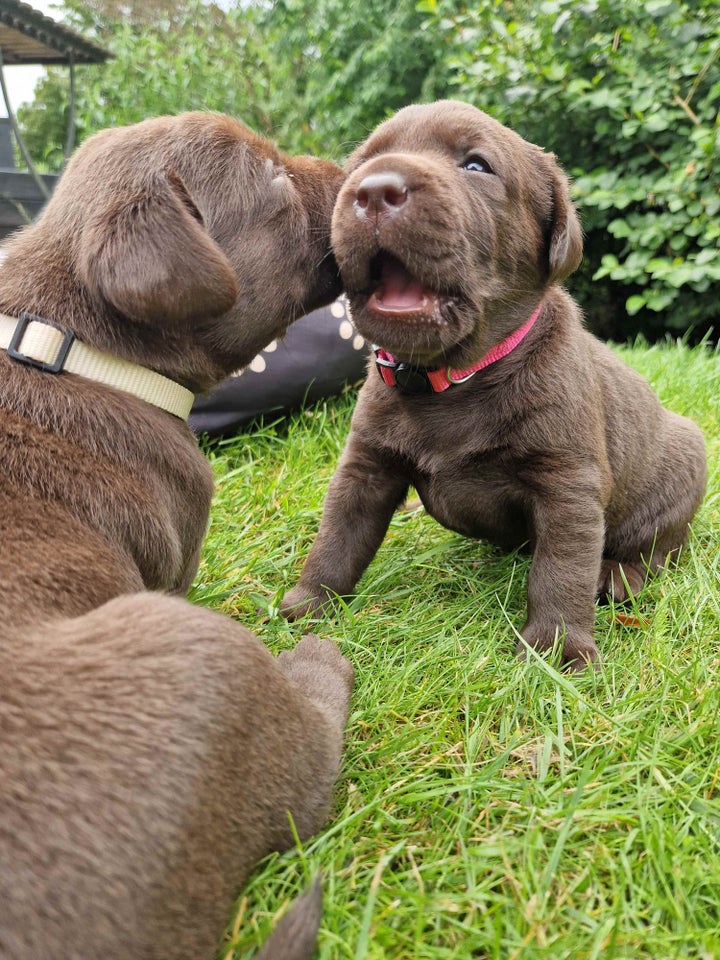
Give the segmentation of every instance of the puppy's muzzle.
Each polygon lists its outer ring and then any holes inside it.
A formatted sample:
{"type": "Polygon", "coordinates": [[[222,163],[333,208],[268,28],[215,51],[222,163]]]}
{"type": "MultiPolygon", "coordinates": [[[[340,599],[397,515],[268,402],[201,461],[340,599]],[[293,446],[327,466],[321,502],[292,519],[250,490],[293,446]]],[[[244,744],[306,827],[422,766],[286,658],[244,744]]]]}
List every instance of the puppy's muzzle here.
{"type": "Polygon", "coordinates": [[[409,196],[409,190],[406,180],[401,174],[394,171],[385,171],[367,175],[360,183],[357,188],[354,202],[354,208],[358,219],[370,221],[377,227],[384,221],[395,217],[407,201],[409,196]]]}

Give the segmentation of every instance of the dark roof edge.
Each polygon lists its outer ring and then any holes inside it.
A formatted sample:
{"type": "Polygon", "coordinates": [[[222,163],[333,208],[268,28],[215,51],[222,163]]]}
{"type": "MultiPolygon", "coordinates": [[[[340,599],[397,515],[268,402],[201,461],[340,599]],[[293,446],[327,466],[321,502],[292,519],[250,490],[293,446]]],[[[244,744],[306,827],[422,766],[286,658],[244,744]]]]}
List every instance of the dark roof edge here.
{"type": "Polygon", "coordinates": [[[110,52],[42,13],[21,0],[0,0],[0,22],[68,56],[72,55],[75,63],[97,63],[105,61],[112,56],[110,52]]]}

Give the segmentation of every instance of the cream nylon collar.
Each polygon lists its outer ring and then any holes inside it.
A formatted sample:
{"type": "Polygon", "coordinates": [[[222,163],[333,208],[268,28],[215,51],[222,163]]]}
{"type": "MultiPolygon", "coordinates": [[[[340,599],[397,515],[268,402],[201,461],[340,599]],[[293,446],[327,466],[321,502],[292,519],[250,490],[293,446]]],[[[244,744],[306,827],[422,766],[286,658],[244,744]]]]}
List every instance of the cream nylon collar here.
{"type": "Polygon", "coordinates": [[[188,417],[195,395],[189,390],[162,375],[132,363],[101,352],[76,340],[72,333],[45,319],[23,313],[19,319],[0,314],[0,349],[4,349],[15,360],[52,373],[69,372],[130,393],[184,420],[188,417]]]}

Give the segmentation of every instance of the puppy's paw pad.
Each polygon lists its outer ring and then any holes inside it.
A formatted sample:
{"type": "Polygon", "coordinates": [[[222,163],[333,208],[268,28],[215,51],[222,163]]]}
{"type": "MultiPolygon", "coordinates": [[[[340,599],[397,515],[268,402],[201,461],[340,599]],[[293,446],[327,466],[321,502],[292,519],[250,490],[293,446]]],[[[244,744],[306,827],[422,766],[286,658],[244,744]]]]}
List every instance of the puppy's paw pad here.
{"type": "Polygon", "coordinates": [[[598,586],[598,596],[611,598],[616,602],[623,602],[629,599],[631,595],[636,596],[642,588],[645,582],[645,571],[627,562],[622,563],[616,560],[604,559],[602,563],[598,586]]]}
{"type": "Polygon", "coordinates": [[[323,639],[311,633],[303,636],[292,650],[286,650],[279,654],[278,661],[289,671],[299,664],[310,663],[324,663],[330,666],[337,665],[345,660],[337,644],[329,639],[323,639]]]}
{"type": "Polygon", "coordinates": [[[323,690],[325,686],[334,688],[333,698],[339,694],[348,701],[354,678],[354,669],[349,660],[343,656],[336,643],[328,639],[322,639],[313,634],[308,634],[301,639],[294,649],[282,652],[277,659],[278,664],[288,677],[314,699],[324,699],[323,690]]]}

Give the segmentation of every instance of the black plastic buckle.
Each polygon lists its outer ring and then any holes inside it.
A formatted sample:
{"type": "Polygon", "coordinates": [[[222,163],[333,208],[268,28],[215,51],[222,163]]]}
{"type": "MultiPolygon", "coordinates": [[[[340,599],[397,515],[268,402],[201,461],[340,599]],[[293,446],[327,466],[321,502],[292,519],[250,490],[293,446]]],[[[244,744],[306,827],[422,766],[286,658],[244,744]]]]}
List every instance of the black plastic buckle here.
{"type": "Polygon", "coordinates": [[[414,396],[428,394],[434,392],[426,370],[407,363],[392,361],[379,357],[376,352],[375,359],[379,374],[382,379],[381,367],[392,370],[395,380],[395,385],[402,394],[414,396]]]}
{"type": "Polygon", "coordinates": [[[7,350],[8,356],[17,361],[50,373],[58,373],[62,371],[70,349],[75,339],[75,335],[70,331],[54,322],[27,312],[21,314],[7,350]],[[53,327],[63,333],[63,340],[59,347],[55,360],[51,363],[40,361],[28,356],[21,352],[19,348],[29,323],[34,321],[53,327]]]}
{"type": "Polygon", "coordinates": [[[426,370],[406,363],[400,362],[396,367],[394,371],[395,378],[398,389],[404,394],[414,396],[419,395],[430,394],[434,392],[426,370]]]}

